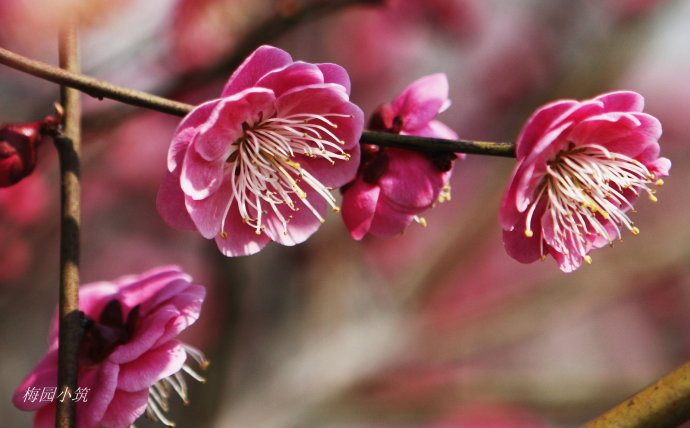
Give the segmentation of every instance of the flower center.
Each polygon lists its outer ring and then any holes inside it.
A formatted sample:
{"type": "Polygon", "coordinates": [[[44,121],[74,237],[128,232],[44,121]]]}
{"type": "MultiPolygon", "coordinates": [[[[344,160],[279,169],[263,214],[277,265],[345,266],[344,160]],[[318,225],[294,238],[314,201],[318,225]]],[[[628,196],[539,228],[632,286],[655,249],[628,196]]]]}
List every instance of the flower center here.
{"type": "MultiPolygon", "coordinates": [[[[548,242],[558,251],[568,255],[573,250],[588,263],[592,261],[588,255],[589,245],[597,236],[606,238],[611,245],[614,238],[621,239],[621,229],[626,228],[635,235],[640,232],[626,213],[629,209],[634,212],[630,199],[638,196],[642,192],[646,192],[651,200],[656,202],[655,190],[650,188],[650,184],[663,185],[663,180],[652,181],[656,178],[644,164],[623,154],[612,153],[602,146],[594,144],[572,147],[558,154],[546,165],[546,171],[537,191],[537,196],[529,208],[526,218],[524,234],[528,237],[532,237],[531,222],[533,214],[541,201],[545,199],[544,218],[550,219],[550,232],[553,242],[548,242]]],[[[545,256],[542,239],[541,255],[545,256]]]]}
{"type": "Polygon", "coordinates": [[[225,210],[220,236],[226,238],[225,219],[232,203],[236,201],[242,220],[260,234],[263,228],[262,217],[270,212],[282,223],[284,233],[287,234],[287,225],[292,216],[280,210],[285,207],[294,212],[300,209],[298,202],[311,211],[314,216],[324,223],[323,217],[309,201],[306,189],[310,188],[330,205],[335,212],[339,211],[335,199],[330,192],[331,188],[324,185],[296,161],[297,156],[324,159],[332,164],[337,160],[347,161],[350,157],[341,147],[346,143],[339,139],[332,131],[338,127],[330,118],[351,118],[351,115],[332,113],[320,115],[303,113],[282,117],[274,117],[264,120],[260,117],[253,125],[243,124],[244,135],[232,144],[236,148],[227,159],[226,173],[230,175],[232,187],[232,194],[225,210]]]}

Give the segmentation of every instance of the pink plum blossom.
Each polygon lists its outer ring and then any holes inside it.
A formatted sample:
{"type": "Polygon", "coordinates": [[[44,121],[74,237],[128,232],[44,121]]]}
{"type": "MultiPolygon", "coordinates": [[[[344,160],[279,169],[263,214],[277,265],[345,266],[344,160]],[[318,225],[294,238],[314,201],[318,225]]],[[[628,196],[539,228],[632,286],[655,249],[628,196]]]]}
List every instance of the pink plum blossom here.
{"type": "MultiPolygon", "coordinates": [[[[343,188],[343,220],[353,238],[359,240],[368,233],[380,236],[392,236],[403,232],[413,220],[425,223],[418,215],[433,206],[436,201],[442,201],[450,197],[449,181],[455,154],[428,154],[402,149],[366,145],[363,149],[362,160],[356,179],[343,188]]],[[[398,134],[454,139],[458,136],[448,127],[433,118],[448,107],[448,82],[445,74],[438,73],[421,78],[409,85],[392,103],[380,106],[370,120],[370,129],[398,134]]]]}
{"type": "MultiPolygon", "coordinates": [[[[167,424],[172,423],[163,415],[171,390],[175,391],[183,400],[187,401],[186,384],[181,372],[185,372],[199,380],[203,380],[186,362],[189,355],[203,368],[207,363],[199,351],[174,339],[177,335],[197,320],[205,294],[204,288],[191,282],[191,278],[177,267],[168,266],[154,269],[139,275],[124,276],[111,282],[98,282],[82,286],[79,291],[80,307],[85,316],[87,326],[80,350],[78,386],[85,394],[82,400],[77,400],[77,428],[103,427],[128,427],[145,412],[151,417],[167,424]]],[[[33,400],[28,393],[33,389],[43,390],[56,386],[58,345],[57,323],[55,318],[49,338],[50,347],[47,354],[19,386],[13,397],[14,406],[22,410],[35,412],[34,427],[54,427],[57,395],[51,400],[33,400]]]]}
{"type": "Polygon", "coordinates": [[[517,164],[502,201],[500,215],[505,248],[510,256],[523,263],[529,263],[551,254],[564,272],[574,271],[584,261],[591,264],[590,250],[611,244],[622,236],[622,228],[638,235],[639,230],[627,214],[640,193],[646,193],[652,201],[656,201],[654,185],[663,185],[662,177],[667,176],[671,165],[668,159],[659,157],[661,126],[656,118],[642,112],[644,103],[642,96],[634,92],[621,91],[604,94],[586,101],[560,100],[543,106],[532,115],[523,128],[516,143],[517,164]]]}
{"type": "Polygon", "coordinates": [[[207,239],[214,238],[221,252],[229,257],[257,253],[270,241],[292,246],[304,241],[320,227],[329,205],[333,211],[340,211],[330,190],[352,180],[359,164],[359,139],[363,125],[363,112],[349,100],[350,83],[346,71],[338,65],[294,62],[288,53],[272,46],[262,46],[252,53],[228,80],[220,98],[201,104],[185,117],[175,132],[168,156],[168,172],[159,189],[157,204],[159,212],[167,223],[175,228],[196,230],[207,239]]]}

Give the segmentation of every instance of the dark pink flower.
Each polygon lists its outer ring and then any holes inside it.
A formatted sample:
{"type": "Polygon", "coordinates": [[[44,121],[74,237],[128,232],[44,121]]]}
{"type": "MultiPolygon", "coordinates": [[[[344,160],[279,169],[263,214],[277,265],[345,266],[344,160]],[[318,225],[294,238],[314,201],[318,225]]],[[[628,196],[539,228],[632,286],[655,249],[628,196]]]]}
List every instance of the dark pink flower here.
{"type": "Polygon", "coordinates": [[[57,119],[50,117],[40,121],[22,124],[12,123],[3,125],[0,129],[0,187],[8,187],[13,185],[32,173],[37,163],[37,150],[43,138],[42,131],[48,127],[53,127],[57,125],[58,121],[57,119]]]}
{"type": "MultiPolygon", "coordinates": [[[[354,239],[361,239],[368,233],[380,236],[390,236],[402,233],[414,219],[424,224],[424,220],[417,216],[433,205],[450,197],[448,184],[455,154],[428,154],[407,150],[366,145],[363,149],[362,160],[356,179],[343,188],[343,221],[354,239]]],[[[379,107],[370,120],[370,129],[399,134],[454,139],[458,136],[445,125],[433,118],[449,106],[447,77],[439,73],[420,78],[407,87],[390,105],[386,104],[379,107]]]]}
{"type": "Polygon", "coordinates": [[[591,263],[590,250],[611,244],[621,237],[622,229],[627,229],[636,235],[639,231],[627,214],[640,193],[646,193],[652,201],[656,201],[654,186],[663,184],[661,177],[667,176],[671,165],[668,159],[659,157],[660,150],[658,140],[661,134],[661,125],[657,119],[642,112],[644,101],[641,95],[633,92],[622,91],[607,93],[586,101],[562,100],[551,103],[537,110],[527,122],[518,138],[516,149],[517,164],[503,199],[500,213],[505,247],[509,255],[521,262],[528,263],[552,254],[564,272],[574,271],[583,261],[591,263]]]}
{"type": "MultiPolygon", "coordinates": [[[[79,291],[80,308],[86,316],[87,326],[81,348],[78,387],[84,393],[82,401],[75,396],[61,398],[75,400],[77,404],[77,428],[99,427],[128,427],[145,412],[151,417],[170,424],[163,412],[166,408],[170,392],[174,390],[186,402],[186,383],[180,372],[186,372],[198,380],[202,380],[186,362],[189,355],[203,368],[207,363],[199,351],[176,340],[177,335],[197,320],[205,294],[204,287],[191,283],[191,278],[177,267],[161,267],[142,274],[122,277],[112,282],[98,282],[82,286],[79,291]]],[[[35,411],[34,427],[54,427],[56,404],[60,391],[56,391],[52,400],[31,397],[31,391],[39,390],[43,392],[56,385],[57,375],[57,326],[54,321],[50,335],[50,345],[48,353],[20,385],[14,395],[13,402],[20,410],[35,411]]]]}
{"type": "Polygon", "coordinates": [[[197,230],[207,239],[214,238],[220,250],[227,256],[249,255],[257,252],[271,240],[289,246],[303,242],[323,224],[327,206],[339,212],[330,190],[346,183],[354,177],[359,163],[359,140],[363,124],[363,115],[360,109],[349,101],[350,82],[346,71],[338,65],[293,62],[289,54],[275,47],[261,46],[231,76],[219,98],[196,107],[181,123],[175,133],[168,155],[168,172],[159,190],[157,205],[160,213],[167,223],[176,228],[197,230]]]}

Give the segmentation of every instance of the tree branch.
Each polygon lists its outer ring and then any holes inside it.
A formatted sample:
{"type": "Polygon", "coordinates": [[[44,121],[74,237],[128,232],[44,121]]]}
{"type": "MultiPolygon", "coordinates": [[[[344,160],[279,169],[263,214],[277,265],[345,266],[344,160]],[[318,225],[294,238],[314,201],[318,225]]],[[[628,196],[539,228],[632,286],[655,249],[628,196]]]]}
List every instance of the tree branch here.
{"type": "MultiPolygon", "coordinates": [[[[0,63],[50,81],[77,89],[90,95],[100,98],[107,98],[173,115],[184,116],[192,110],[194,106],[123,87],[75,72],[58,68],[45,63],[27,58],[0,47],[0,63]]],[[[394,134],[368,131],[364,131],[360,139],[361,143],[373,144],[427,152],[464,153],[508,157],[514,157],[514,144],[466,140],[451,140],[394,134]]]]}
{"type": "MultiPolygon", "coordinates": [[[[63,134],[54,137],[60,160],[61,192],[60,266],[58,375],[57,384],[62,398],[57,400],[57,406],[55,424],[56,428],[72,428],[76,426],[76,403],[71,399],[77,387],[79,361],[79,349],[83,333],[78,301],[80,240],[80,125],[81,111],[78,91],[63,86],[61,90],[62,106],[64,111],[63,134]]],[[[61,67],[74,72],[79,70],[76,25],[70,25],[61,31],[59,42],[59,54],[61,67]]]]}
{"type": "Polygon", "coordinates": [[[650,386],[634,395],[610,410],[588,423],[584,428],[606,428],[610,427],[625,428],[670,428],[675,427],[690,419],[690,362],[679,368],[658,380],[650,386]]]}

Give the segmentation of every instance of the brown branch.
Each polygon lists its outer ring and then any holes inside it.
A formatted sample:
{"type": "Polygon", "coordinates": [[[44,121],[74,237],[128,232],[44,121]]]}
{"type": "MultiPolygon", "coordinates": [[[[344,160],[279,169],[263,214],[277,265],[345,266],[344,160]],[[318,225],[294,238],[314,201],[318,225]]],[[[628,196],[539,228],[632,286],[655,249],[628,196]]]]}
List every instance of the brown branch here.
{"type": "MultiPolygon", "coordinates": [[[[57,400],[57,407],[55,423],[56,428],[73,428],[76,424],[76,404],[72,399],[77,388],[79,348],[83,334],[78,302],[80,238],[80,119],[81,113],[79,95],[77,90],[62,86],[61,91],[62,107],[64,111],[63,134],[54,138],[60,159],[61,193],[60,265],[59,318],[58,389],[63,396],[57,400]]],[[[59,39],[60,65],[66,69],[75,72],[79,70],[76,26],[72,25],[62,30],[59,39]]]]}
{"type": "Polygon", "coordinates": [[[98,99],[108,98],[136,106],[143,107],[174,115],[183,116],[191,110],[193,106],[120,86],[78,73],[74,70],[62,69],[40,61],[30,59],[0,47],[0,63],[35,76],[61,85],[77,89],[98,99]]]}
{"type": "Polygon", "coordinates": [[[675,427],[690,419],[690,368],[690,363],[688,363],[659,379],[654,384],[639,392],[605,413],[588,423],[584,428],[607,428],[611,427],[624,428],[670,428],[675,427]]]}
{"type": "MultiPolygon", "coordinates": [[[[88,94],[102,98],[109,98],[133,105],[150,109],[173,115],[183,116],[189,113],[195,106],[155,96],[147,93],[126,88],[75,72],[58,68],[42,62],[29,59],[0,47],[0,63],[4,64],[44,79],[80,90],[88,94]]],[[[361,143],[373,144],[427,152],[463,153],[510,157],[514,157],[514,144],[466,140],[451,140],[403,135],[368,131],[364,131],[360,139],[361,143]]]]}

